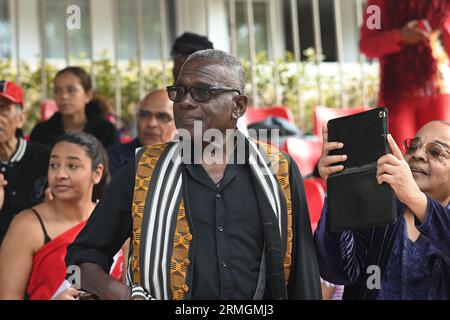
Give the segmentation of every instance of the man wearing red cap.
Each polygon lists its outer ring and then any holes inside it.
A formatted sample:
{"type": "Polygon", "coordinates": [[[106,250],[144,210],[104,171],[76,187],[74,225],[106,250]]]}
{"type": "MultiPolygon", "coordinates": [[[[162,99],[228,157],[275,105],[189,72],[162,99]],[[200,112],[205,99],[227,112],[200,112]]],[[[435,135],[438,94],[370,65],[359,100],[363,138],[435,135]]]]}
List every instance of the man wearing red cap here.
{"type": "Polygon", "coordinates": [[[13,218],[17,213],[38,203],[44,199],[44,195],[47,179],[47,173],[49,154],[49,148],[28,142],[16,133],[25,124],[25,114],[23,110],[24,95],[23,90],[20,86],[13,82],[5,81],[0,81],[0,245],[13,218]]]}

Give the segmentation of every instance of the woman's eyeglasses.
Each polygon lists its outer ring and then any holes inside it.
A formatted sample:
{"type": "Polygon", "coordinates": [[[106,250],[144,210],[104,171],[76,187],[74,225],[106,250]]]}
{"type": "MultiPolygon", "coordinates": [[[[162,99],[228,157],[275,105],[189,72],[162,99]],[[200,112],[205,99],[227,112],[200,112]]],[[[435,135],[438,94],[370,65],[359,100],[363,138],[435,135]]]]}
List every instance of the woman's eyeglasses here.
{"type": "Polygon", "coordinates": [[[407,155],[412,155],[416,153],[420,148],[424,147],[426,152],[429,157],[438,160],[444,158],[449,158],[450,154],[450,151],[440,144],[436,142],[430,142],[423,145],[419,138],[411,138],[409,139],[404,139],[403,143],[407,155]]]}

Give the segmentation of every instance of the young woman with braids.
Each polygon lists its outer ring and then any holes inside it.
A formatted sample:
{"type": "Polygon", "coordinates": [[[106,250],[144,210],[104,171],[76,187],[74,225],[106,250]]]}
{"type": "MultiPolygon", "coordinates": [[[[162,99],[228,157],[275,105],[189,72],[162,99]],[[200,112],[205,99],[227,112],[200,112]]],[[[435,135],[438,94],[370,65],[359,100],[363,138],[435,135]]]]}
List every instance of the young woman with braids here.
{"type": "Polygon", "coordinates": [[[394,138],[399,144],[403,139],[413,136],[418,129],[431,120],[450,120],[450,81],[448,77],[450,73],[448,56],[450,52],[450,1],[442,0],[397,0],[393,1],[383,0],[368,0],[365,16],[361,29],[360,49],[368,58],[378,58],[380,62],[380,79],[379,106],[388,106],[390,119],[389,128],[394,138]],[[372,9],[375,4],[380,10],[381,28],[377,29],[372,22],[375,17],[372,9]]]}

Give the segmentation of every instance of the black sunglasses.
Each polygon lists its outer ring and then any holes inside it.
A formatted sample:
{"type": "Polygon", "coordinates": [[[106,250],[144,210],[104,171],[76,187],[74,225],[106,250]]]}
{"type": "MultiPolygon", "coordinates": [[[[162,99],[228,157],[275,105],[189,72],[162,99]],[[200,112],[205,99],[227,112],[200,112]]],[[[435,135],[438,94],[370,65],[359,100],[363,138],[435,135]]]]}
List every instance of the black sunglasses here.
{"type": "Polygon", "coordinates": [[[180,102],[186,94],[189,92],[191,96],[195,101],[200,102],[205,102],[209,100],[213,94],[214,95],[226,92],[237,92],[240,96],[241,92],[239,90],[229,87],[221,87],[200,85],[194,86],[187,88],[183,86],[179,86],[175,85],[176,86],[169,86],[166,88],[170,100],[176,102],[180,102]]]}

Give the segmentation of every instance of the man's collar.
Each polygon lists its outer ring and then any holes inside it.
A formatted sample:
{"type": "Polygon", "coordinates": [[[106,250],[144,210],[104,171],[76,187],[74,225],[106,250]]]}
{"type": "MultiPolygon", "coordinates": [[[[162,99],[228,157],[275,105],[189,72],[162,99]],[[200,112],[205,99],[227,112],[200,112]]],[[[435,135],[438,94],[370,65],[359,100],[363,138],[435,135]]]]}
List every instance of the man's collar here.
{"type": "Polygon", "coordinates": [[[25,153],[27,145],[27,141],[21,137],[18,137],[17,139],[18,141],[16,150],[8,161],[3,161],[6,162],[12,163],[21,161],[25,153]]]}

